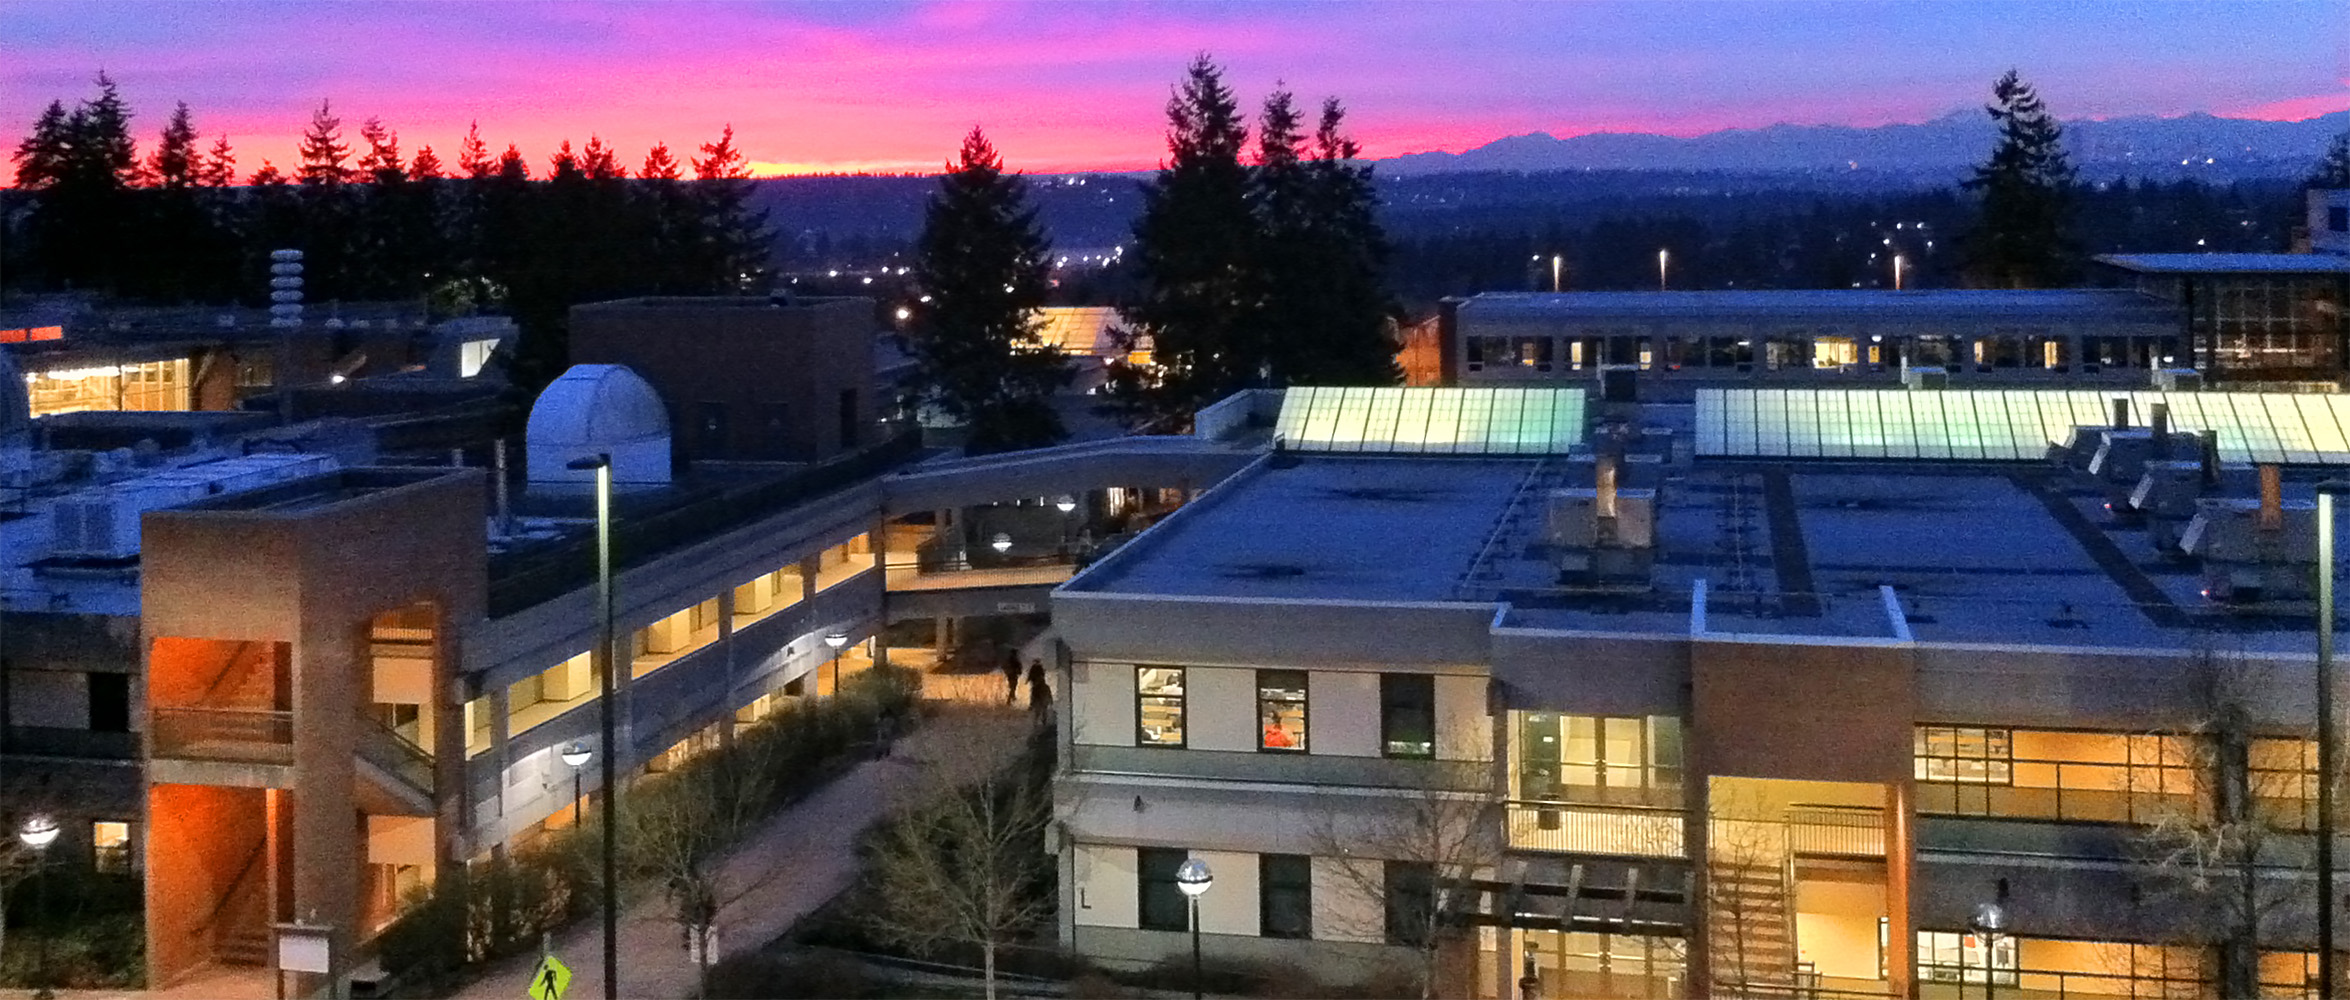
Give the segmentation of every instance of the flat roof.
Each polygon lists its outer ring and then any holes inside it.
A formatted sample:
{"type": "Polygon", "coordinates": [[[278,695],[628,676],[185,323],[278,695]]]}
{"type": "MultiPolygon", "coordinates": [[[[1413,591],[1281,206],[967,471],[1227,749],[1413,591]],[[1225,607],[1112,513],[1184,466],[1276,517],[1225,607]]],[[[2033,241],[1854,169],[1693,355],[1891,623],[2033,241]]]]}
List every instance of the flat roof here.
{"type": "MultiPolygon", "coordinates": [[[[1487,457],[1308,455],[1262,465],[1227,482],[1066,585],[1072,590],[1144,596],[1343,602],[1443,602],[1508,604],[1503,627],[1688,637],[1695,586],[1704,580],[1708,634],[1922,642],[2098,649],[2188,649],[2218,633],[2248,652],[2304,652],[2311,627],[2307,606],[2226,610],[2201,599],[2199,570],[2153,549],[2145,531],[2114,526],[2102,508],[2103,494],[2051,468],[1915,462],[1894,464],[1709,460],[1664,469],[1651,566],[1645,579],[1563,583],[1548,532],[1549,491],[1570,485],[1577,463],[1487,457]]],[[[2312,475],[2287,480],[2287,502],[2311,495],[2312,475]]]]}
{"type": "Polygon", "coordinates": [[[2169,316],[2171,307],[2130,290],[2106,289],[2012,290],[1934,290],[1827,289],[1823,290],[1734,290],[1645,292],[1482,293],[1464,300],[1458,308],[1462,316],[1482,320],[1560,320],[1584,317],[1719,318],[1784,319],[1830,317],[1848,320],[1956,317],[2053,316],[2126,320],[2169,316]]]}
{"type": "Polygon", "coordinates": [[[2350,257],[2321,253],[2143,253],[2099,255],[2094,260],[2136,272],[2158,274],[2350,274],[2350,257]]]}
{"type": "Polygon", "coordinates": [[[1071,589],[1109,593],[1203,597],[1331,599],[1379,602],[1453,600],[1455,580],[1485,545],[1503,511],[1539,463],[1533,459],[1424,457],[1397,459],[1316,456],[1261,463],[1223,483],[1068,584],[1071,589]]]}
{"type": "Polygon", "coordinates": [[[2051,446],[2066,444],[2074,428],[2111,426],[2113,399],[2128,399],[2137,426],[2146,426],[2156,405],[2166,405],[2171,427],[2183,433],[2215,431],[2222,458],[2226,461],[2307,465],[2350,465],[2350,394],[2216,391],[2173,392],[2115,389],[1880,390],[1870,389],[1734,389],[1698,389],[1696,446],[1698,455],[1862,459],[2042,460],[2051,446]]]}

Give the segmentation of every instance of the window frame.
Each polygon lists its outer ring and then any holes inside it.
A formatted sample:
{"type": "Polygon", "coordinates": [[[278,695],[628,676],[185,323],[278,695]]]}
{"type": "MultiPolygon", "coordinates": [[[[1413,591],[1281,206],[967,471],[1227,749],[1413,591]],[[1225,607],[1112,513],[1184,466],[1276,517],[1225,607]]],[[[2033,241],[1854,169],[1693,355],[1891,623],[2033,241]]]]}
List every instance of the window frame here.
{"type": "MultiPolygon", "coordinates": [[[[1258,737],[1257,752],[1284,755],[1305,755],[1310,753],[1311,688],[1309,672],[1304,670],[1282,669],[1258,669],[1254,673],[1256,711],[1252,725],[1258,737]],[[1269,708],[1284,708],[1294,706],[1298,716],[1298,734],[1296,747],[1278,747],[1265,745],[1265,724],[1269,708]],[[1266,696],[1269,675],[1293,676],[1298,680],[1294,689],[1300,693],[1294,702],[1286,700],[1269,700],[1266,696]]],[[[1285,685],[1276,690],[1287,690],[1285,685]]]]}
{"type": "Polygon", "coordinates": [[[1381,673],[1380,678],[1380,737],[1381,755],[1388,759],[1433,760],[1437,755],[1437,699],[1433,674],[1409,673],[1381,673]],[[1394,696],[1393,689],[1408,683],[1413,683],[1415,690],[1424,687],[1426,694],[1426,750],[1422,752],[1401,752],[1395,748],[1400,741],[1396,737],[1396,714],[1411,707],[1394,696]]]}
{"type": "Polygon", "coordinates": [[[1387,943],[1393,945],[1418,946],[1436,907],[1437,885],[1435,866],[1429,862],[1397,861],[1383,862],[1382,872],[1384,937],[1387,943]]]}
{"type": "Polygon", "coordinates": [[[2013,728],[1919,724],[1913,728],[1913,777],[1915,781],[1944,785],[2013,786],[2015,770],[2014,733],[2013,728]],[[1971,755],[1964,752],[1969,733],[1982,752],[1971,755]],[[1948,740],[1949,752],[1936,753],[1935,741],[1939,736],[1948,740]]]}
{"type": "Polygon", "coordinates": [[[118,874],[135,874],[138,870],[136,845],[135,824],[129,820],[93,820],[90,825],[93,870],[101,873],[118,874]],[[121,840],[113,844],[100,843],[100,834],[106,826],[120,826],[121,840]]]}
{"type": "Polygon", "coordinates": [[[1259,854],[1258,859],[1259,917],[1259,936],[1273,939],[1313,940],[1313,902],[1311,857],[1307,855],[1259,854]],[[1301,925],[1276,932],[1274,916],[1281,908],[1277,901],[1286,901],[1292,913],[1297,914],[1301,925]]]}
{"type": "Polygon", "coordinates": [[[1190,929],[1190,901],[1182,892],[1176,877],[1181,865],[1189,858],[1189,852],[1184,849],[1136,847],[1137,908],[1136,913],[1137,927],[1142,930],[1183,932],[1190,929]],[[1182,914],[1173,926],[1164,926],[1164,921],[1154,920],[1153,899],[1163,895],[1175,900],[1175,912],[1182,914]],[[1154,878],[1154,872],[1162,868],[1164,876],[1154,878]]]}
{"type": "Polygon", "coordinates": [[[1134,668],[1136,717],[1135,730],[1135,746],[1142,747],[1183,749],[1188,747],[1188,668],[1177,665],[1149,664],[1136,664],[1134,668]],[[1151,738],[1144,722],[1144,706],[1152,699],[1172,703],[1177,721],[1177,738],[1171,741],[1151,738]],[[1171,695],[1146,693],[1143,686],[1144,671],[1172,671],[1176,676],[1177,693],[1171,695]]]}

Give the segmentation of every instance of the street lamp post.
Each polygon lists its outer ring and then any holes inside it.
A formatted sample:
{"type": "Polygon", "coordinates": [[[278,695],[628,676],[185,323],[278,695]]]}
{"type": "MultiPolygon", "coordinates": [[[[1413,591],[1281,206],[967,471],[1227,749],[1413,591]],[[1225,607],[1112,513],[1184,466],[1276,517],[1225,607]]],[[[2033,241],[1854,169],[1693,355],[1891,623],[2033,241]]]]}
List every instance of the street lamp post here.
{"type": "Polygon", "coordinates": [[[1521,1000],[1539,1000],[1540,992],[1540,984],[1537,959],[1538,955],[1538,944],[1529,933],[1524,943],[1522,976],[1518,984],[1521,1000]]]}
{"type": "Polygon", "coordinates": [[[2334,911],[2336,905],[2334,843],[2336,832],[2332,776],[2337,773],[2339,755],[2337,722],[2334,716],[2334,634],[2335,626],[2334,569],[2334,497],[2350,490],[2350,482],[2329,479],[2317,486],[2317,551],[2316,580],[2318,601],[2316,702],[2319,781],[2317,785],[2319,835],[2316,842],[2319,1000],[2331,1000],[2336,994],[2334,911]]]}
{"type": "Polygon", "coordinates": [[[1978,906],[1969,920],[1969,929],[1983,940],[1985,952],[1985,978],[1984,1000],[1992,1000],[1995,990],[1998,966],[1996,956],[1996,940],[2005,931],[2006,921],[2003,907],[1996,903],[1986,903],[1978,906]]]}
{"type": "Polygon", "coordinates": [[[1667,278],[1669,255],[1669,250],[1660,248],[1657,255],[1659,275],[1659,288],[1660,292],[1667,290],[1667,278]]]}
{"type": "Polygon", "coordinates": [[[840,632],[832,632],[824,636],[823,641],[831,650],[830,663],[832,678],[832,692],[835,697],[841,694],[839,667],[840,650],[847,644],[847,636],[840,632]]]}
{"type": "Polygon", "coordinates": [[[1553,281],[1553,292],[1557,293],[1563,290],[1563,255],[1554,253],[1551,257],[1551,266],[1553,281]]]}
{"type": "MultiPolygon", "coordinates": [[[[34,852],[36,885],[35,910],[45,921],[48,909],[46,864],[47,850],[59,835],[60,828],[52,818],[43,814],[36,814],[25,821],[18,834],[22,843],[34,852]]],[[[36,959],[37,1000],[52,1000],[54,995],[49,978],[49,935],[45,928],[41,936],[36,959]]]]}
{"type": "Polygon", "coordinates": [[[1204,860],[1192,856],[1180,865],[1174,877],[1178,888],[1187,898],[1192,948],[1193,994],[1195,1000],[1201,1000],[1203,995],[1199,901],[1212,885],[1213,878],[1211,870],[1204,860]]]}
{"type": "Polygon", "coordinates": [[[599,780],[607,798],[601,813],[602,854],[603,982],[605,1000],[618,1000],[617,915],[616,746],[616,697],[618,653],[615,647],[614,592],[611,538],[612,467],[609,452],[567,463],[572,471],[595,471],[599,607],[598,644],[603,662],[599,678],[599,711],[602,748],[599,780]]]}
{"type": "Polygon", "coordinates": [[[1903,282],[1905,259],[1903,255],[1895,254],[1892,259],[1892,264],[1894,284],[1894,290],[1902,290],[1903,282]]]}
{"type": "Polygon", "coordinates": [[[584,741],[575,740],[564,747],[560,752],[560,759],[572,769],[574,781],[574,826],[582,819],[584,807],[583,776],[584,767],[593,756],[593,749],[584,741]]]}

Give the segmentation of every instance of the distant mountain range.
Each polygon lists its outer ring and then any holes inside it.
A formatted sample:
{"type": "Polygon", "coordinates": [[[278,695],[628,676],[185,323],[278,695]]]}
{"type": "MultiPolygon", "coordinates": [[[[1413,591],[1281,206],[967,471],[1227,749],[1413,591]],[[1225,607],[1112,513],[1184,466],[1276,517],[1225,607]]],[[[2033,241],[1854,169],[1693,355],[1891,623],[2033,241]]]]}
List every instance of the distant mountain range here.
{"type": "MultiPolygon", "coordinates": [[[[1466,171],[1640,170],[1766,171],[1866,170],[1899,173],[1937,173],[1962,170],[1984,158],[1995,137],[1995,123],[1980,109],[1955,112],[1926,122],[1866,128],[1780,124],[1758,129],[1730,129],[1686,138],[1644,133],[1591,133],[1563,139],[1542,132],[1506,137],[1460,153],[1430,152],[1406,154],[1380,161],[1380,173],[1395,177],[1466,171]]],[[[2092,174],[2168,172],[2204,164],[2238,170],[2252,163],[2303,160],[2314,165],[2330,138],[2350,127],[2350,110],[2296,122],[2225,118],[2199,112],[2170,118],[2138,117],[2065,122],[2065,143],[2077,166],[2092,174]]]]}

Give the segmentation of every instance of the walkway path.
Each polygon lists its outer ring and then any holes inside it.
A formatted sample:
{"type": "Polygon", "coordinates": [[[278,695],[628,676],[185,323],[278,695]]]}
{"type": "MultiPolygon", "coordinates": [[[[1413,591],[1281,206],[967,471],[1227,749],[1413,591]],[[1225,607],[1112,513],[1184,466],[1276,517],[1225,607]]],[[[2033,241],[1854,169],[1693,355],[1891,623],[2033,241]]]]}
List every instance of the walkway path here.
{"type": "MultiPolygon", "coordinates": [[[[859,871],[854,851],[857,835],[927,779],[923,761],[969,747],[968,726],[981,726],[1010,736],[997,741],[1016,753],[1027,714],[954,705],[901,741],[892,757],[861,763],[806,799],[771,818],[727,861],[726,876],[730,885],[751,887],[720,915],[717,929],[720,954],[764,945],[850,886],[859,871]]],[[[619,921],[620,996],[632,998],[685,998],[694,996],[697,978],[666,900],[654,895],[626,907],[619,921]]],[[[568,996],[587,998],[602,997],[601,922],[592,918],[555,939],[553,952],[575,973],[568,996]]],[[[485,1000],[515,1000],[524,996],[538,957],[526,954],[499,963],[456,995],[485,1000]]]]}

